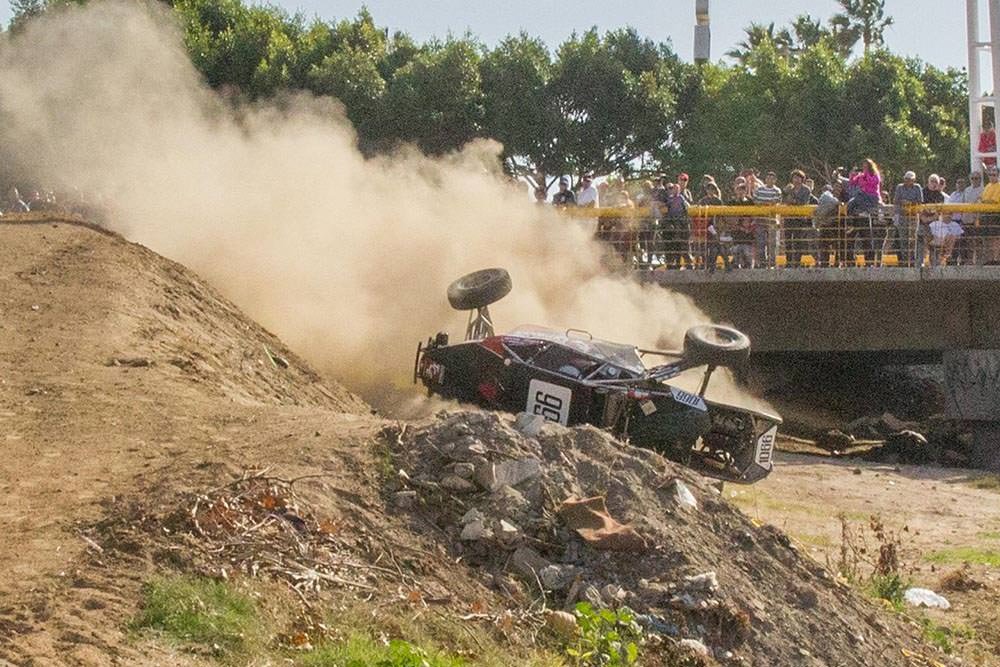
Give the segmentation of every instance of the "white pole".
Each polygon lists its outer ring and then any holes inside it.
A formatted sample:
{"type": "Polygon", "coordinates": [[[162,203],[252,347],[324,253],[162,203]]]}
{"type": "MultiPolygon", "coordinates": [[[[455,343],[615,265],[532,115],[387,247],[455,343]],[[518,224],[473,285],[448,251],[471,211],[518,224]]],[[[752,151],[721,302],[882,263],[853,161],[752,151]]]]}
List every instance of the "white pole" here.
{"type": "MultiPolygon", "coordinates": [[[[991,96],[993,100],[994,114],[994,127],[997,121],[996,106],[996,102],[1000,95],[1000,0],[988,0],[989,4],[990,38],[990,48],[992,67],[992,89],[991,96]]],[[[998,151],[994,150],[992,157],[998,157],[998,151]]]]}
{"type": "Polygon", "coordinates": [[[977,156],[979,136],[981,132],[981,122],[980,101],[983,93],[981,79],[979,51],[979,0],[966,0],[967,10],[968,75],[970,158],[970,171],[977,171],[981,163],[981,159],[977,156]]]}

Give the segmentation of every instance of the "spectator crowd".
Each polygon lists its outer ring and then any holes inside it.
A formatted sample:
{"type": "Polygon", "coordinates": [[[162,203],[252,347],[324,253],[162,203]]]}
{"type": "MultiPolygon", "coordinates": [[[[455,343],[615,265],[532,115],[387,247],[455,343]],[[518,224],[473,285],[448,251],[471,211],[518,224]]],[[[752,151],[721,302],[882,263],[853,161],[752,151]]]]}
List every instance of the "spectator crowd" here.
{"type": "MultiPolygon", "coordinates": [[[[817,190],[816,183],[801,170],[793,170],[781,185],[777,173],[745,169],[723,186],[711,175],[704,175],[695,186],[687,174],[629,183],[610,177],[597,184],[591,175],[582,176],[575,191],[566,177],[560,178],[550,204],[560,208],[591,207],[607,210],[597,213],[597,237],[611,245],[623,261],[648,269],[776,268],[782,254],[785,266],[855,266],[859,257],[864,257],[864,266],[931,266],[963,264],[1000,264],[1000,213],[913,210],[913,204],[1000,204],[1000,182],[996,165],[984,161],[984,169],[950,181],[937,174],[929,174],[921,184],[913,171],[907,171],[900,182],[889,190],[876,163],[868,158],[850,170],[836,169],[827,183],[817,190]],[[777,204],[810,207],[792,216],[755,215],[750,208],[777,204]],[[734,206],[729,215],[705,212],[704,206],[734,206]]],[[[537,189],[534,196],[539,204],[550,203],[545,190],[537,189]]]]}

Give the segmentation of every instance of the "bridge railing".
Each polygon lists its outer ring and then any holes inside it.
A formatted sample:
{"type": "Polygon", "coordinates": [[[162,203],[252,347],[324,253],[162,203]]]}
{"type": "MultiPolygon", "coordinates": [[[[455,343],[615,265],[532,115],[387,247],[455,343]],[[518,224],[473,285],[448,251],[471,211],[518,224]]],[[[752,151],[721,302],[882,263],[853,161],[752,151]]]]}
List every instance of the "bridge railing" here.
{"type": "Polygon", "coordinates": [[[670,218],[651,208],[564,208],[565,214],[594,221],[595,235],[626,265],[648,270],[807,267],[929,266],[933,265],[1000,263],[1000,204],[938,204],[909,206],[898,212],[895,206],[885,205],[860,215],[849,215],[845,204],[825,215],[816,216],[817,206],[689,206],[688,217],[670,218]]]}

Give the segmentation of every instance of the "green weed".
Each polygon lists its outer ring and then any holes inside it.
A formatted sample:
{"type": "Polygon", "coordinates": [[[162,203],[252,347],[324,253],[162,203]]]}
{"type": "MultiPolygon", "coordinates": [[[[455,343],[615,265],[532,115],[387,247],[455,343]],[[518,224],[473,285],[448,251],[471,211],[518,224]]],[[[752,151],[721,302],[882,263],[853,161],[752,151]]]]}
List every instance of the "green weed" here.
{"type": "Polygon", "coordinates": [[[143,590],[144,602],[141,612],[131,624],[133,630],[154,630],[175,641],[186,644],[200,644],[220,653],[241,653],[257,641],[260,625],[257,607],[253,599],[235,589],[231,584],[202,577],[174,576],[154,580],[146,584],[143,590]]]}
{"type": "Polygon", "coordinates": [[[974,488],[986,490],[991,490],[1000,492],[1000,475],[994,474],[989,474],[974,478],[967,483],[974,488]]]}
{"type": "Polygon", "coordinates": [[[1000,551],[964,546],[936,551],[926,557],[929,562],[950,564],[958,563],[966,563],[996,567],[1000,567],[1000,551]]]}
{"type": "Polygon", "coordinates": [[[904,593],[909,586],[898,573],[892,573],[888,574],[872,574],[868,583],[869,592],[875,597],[885,601],[896,611],[902,611],[904,607],[904,593]]]}
{"type": "Polygon", "coordinates": [[[356,635],[344,642],[325,645],[301,657],[296,663],[301,667],[464,667],[467,663],[461,658],[449,656],[441,652],[425,649],[403,640],[393,640],[386,644],[380,644],[366,637],[356,635]]]}
{"type": "Polygon", "coordinates": [[[639,656],[639,645],[642,639],[642,630],[635,619],[634,613],[626,606],[617,610],[605,609],[596,610],[587,602],[581,602],[576,605],[574,613],[578,621],[579,631],[576,639],[566,647],[566,654],[570,659],[572,664],[579,667],[599,666],[616,667],[636,664],[639,656]]]}
{"type": "Polygon", "coordinates": [[[939,625],[927,618],[921,619],[923,636],[926,641],[938,647],[946,654],[951,654],[955,648],[953,640],[957,638],[959,639],[970,640],[974,639],[976,635],[973,629],[960,624],[955,626],[950,627],[945,625],[939,625]]]}

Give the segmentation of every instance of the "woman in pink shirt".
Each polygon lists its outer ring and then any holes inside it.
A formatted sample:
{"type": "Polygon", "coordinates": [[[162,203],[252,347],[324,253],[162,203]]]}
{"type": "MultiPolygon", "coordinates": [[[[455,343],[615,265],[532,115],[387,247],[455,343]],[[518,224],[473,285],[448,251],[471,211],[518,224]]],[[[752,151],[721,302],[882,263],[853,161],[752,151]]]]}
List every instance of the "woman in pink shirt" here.
{"type": "Polygon", "coordinates": [[[861,171],[853,175],[850,179],[850,184],[855,193],[848,203],[847,214],[852,216],[875,212],[881,201],[881,176],[877,165],[872,159],[865,159],[861,171]]]}

